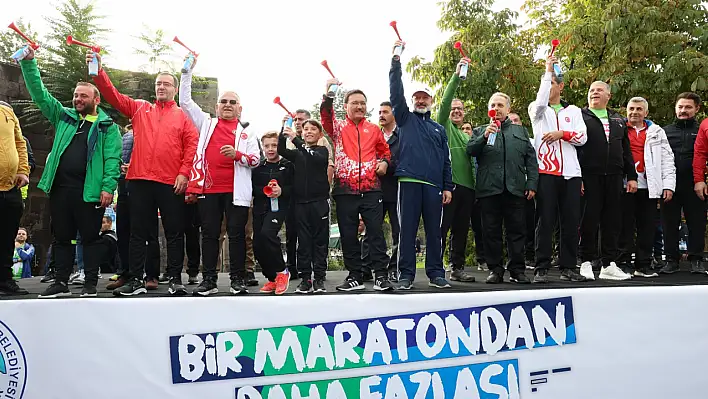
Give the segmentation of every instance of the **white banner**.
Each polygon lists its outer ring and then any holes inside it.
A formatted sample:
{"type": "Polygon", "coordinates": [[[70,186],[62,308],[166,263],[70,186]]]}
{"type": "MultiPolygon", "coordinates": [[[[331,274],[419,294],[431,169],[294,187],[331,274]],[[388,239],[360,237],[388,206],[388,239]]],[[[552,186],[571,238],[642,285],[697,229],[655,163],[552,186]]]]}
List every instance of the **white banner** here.
{"type": "Polygon", "coordinates": [[[593,399],[602,398],[683,399],[706,398],[704,379],[708,354],[708,317],[704,317],[708,294],[708,286],[601,288],[562,290],[506,291],[462,294],[352,295],[257,297],[88,299],[0,301],[0,399],[186,398],[222,399],[375,398],[483,398],[593,399]]]}

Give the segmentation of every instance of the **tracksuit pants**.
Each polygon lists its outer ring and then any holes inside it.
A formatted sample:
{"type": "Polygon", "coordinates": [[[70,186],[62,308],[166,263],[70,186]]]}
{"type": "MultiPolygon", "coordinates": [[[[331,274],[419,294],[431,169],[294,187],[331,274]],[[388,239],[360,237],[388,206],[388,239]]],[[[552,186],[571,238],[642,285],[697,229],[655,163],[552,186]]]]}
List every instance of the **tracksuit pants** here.
{"type": "Polygon", "coordinates": [[[465,257],[467,237],[470,226],[472,207],[475,200],[475,190],[466,187],[461,185],[455,185],[452,195],[452,201],[447,205],[443,207],[442,231],[441,232],[442,244],[443,253],[446,246],[446,238],[449,230],[451,230],[450,241],[449,258],[453,270],[463,269],[465,265],[465,257]]]}
{"type": "Polygon", "coordinates": [[[580,238],[580,254],[582,262],[591,262],[597,258],[598,232],[598,223],[601,234],[600,257],[604,266],[609,266],[611,262],[617,261],[619,253],[618,244],[622,221],[622,209],[621,205],[622,195],[625,190],[623,186],[623,177],[619,175],[585,175],[583,179],[585,193],[584,197],[585,203],[581,221],[580,238]]]}
{"type": "MultiPolygon", "coordinates": [[[[369,245],[369,258],[375,277],[386,277],[389,259],[386,253],[386,245],[382,230],[383,216],[383,198],[381,192],[368,192],[361,194],[343,194],[335,197],[338,222],[340,233],[342,250],[345,266],[349,273],[349,277],[361,282],[363,278],[361,248],[358,238],[359,214],[366,227],[367,240],[369,245]]],[[[298,267],[302,270],[300,263],[298,267]]]]}
{"type": "Polygon", "coordinates": [[[426,251],[425,270],[427,277],[431,280],[438,277],[445,277],[445,272],[442,262],[442,253],[441,230],[443,206],[442,201],[442,193],[440,189],[434,186],[422,183],[408,182],[399,182],[398,192],[399,204],[399,218],[401,230],[399,244],[399,256],[398,263],[400,280],[414,281],[416,273],[416,258],[415,243],[420,219],[422,214],[426,238],[426,251]]]}
{"type": "Polygon", "coordinates": [[[288,214],[288,206],[281,206],[277,212],[273,212],[266,208],[264,209],[253,208],[254,252],[255,257],[261,267],[263,275],[270,281],[274,283],[277,273],[285,271],[286,265],[282,255],[281,242],[278,234],[288,214]]]}
{"type": "Polygon", "coordinates": [[[619,241],[620,261],[630,263],[632,254],[635,253],[635,262],[634,264],[636,269],[647,268],[651,267],[652,249],[655,233],[655,219],[657,212],[657,199],[650,199],[648,189],[640,189],[635,193],[624,193],[622,199],[622,227],[619,241]],[[635,229],[636,231],[636,246],[635,243],[635,229]]]}
{"type": "Polygon", "coordinates": [[[184,223],[185,246],[187,258],[187,274],[191,277],[196,277],[199,273],[199,267],[201,260],[200,231],[200,225],[201,225],[198,207],[198,204],[184,204],[184,210],[185,214],[184,223]]]}
{"type": "Polygon", "coordinates": [[[535,198],[530,200],[526,200],[525,207],[525,227],[526,225],[525,233],[525,259],[534,263],[535,253],[535,246],[536,228],[539,216],[537,210],[537,206],[535,198]]]}
{"type": "Polygon", "coordinates": [[[14,187],[7,191],[0,191],[0,281],[7,281],[12,279],[12,270],[15,239],[18,231],[23,210],[23,206],[21,193],[18,188],[14,187]]]}
{"type": "Polygon", "coordinates": [[[536,269],[550,269],[553,252],[553,241],[556,231],[556,225],[560,226],[559,255],[559,269],[576,268],[579,237],[578,232],[580,221],[580,205],[582,178],[576,177],[567,180],[562,176],[557,176],[546,174],[540,174],[536,199],[536,212],[539,217],[535,232],[536,242],[535,256],[536,260],[536,269]]]}
{"type": "Polygon", "coordinates": [[[198,200],[199,210],[202,228],[203,278],[218,279],[217,264],[220,250],[219,241],[221,233],[222,221],[225,215],[229,249],[230,279],[245,278],[246,274],[245,264],[246,256],[246,224],[248,220],[249,206],[233,206],[233,193],[215,193],[206,195],[198,200]]]}
{"type": "MultiPolygon", "coordinates": [[[[305,203],[298,203],[294,204],[294,209],[298,224],[298,244],[297,251],[299,275],[304,280],[310,280],[314,274],[314,280],[324,280],[327,268],[328,243],[329,239],[329,223],[330,207],[329,200],[323,199],[305,203]]],[[[342,222],[340,217],[340,227],[342,222]]],[[[342,246],[344,249],[344,242],[342,246]]]]}
{"type": "Polygon", "coordinates": [[[471,212],[470,223],[473,231],[475,244],[475,253],[476,261],[478,265],[485,264],[486,262],[484,254],[484,247],[483,230],[481,216],[481,206],[477,198],[471,207],[471,212]]]}
{"type": "MultiPolygon", "coordinates": [[[[116,229],[118,237],[118,246],[119,260],[118,269],[115,273],[121,276],[128,274],[130,267],[129,247],[130,245],[131,217],[129,194],[127,182],[124,178],[120,178],[118,182],[118,197],[116,205],[116,229]]],[[[159,277],[160,261],[160,251],[158,239],[159,231],[159,227],[156,222],[147,242],[147,248],[145,268],[145,274],[148,279],[159,277]]]]}
{"type": "Polygon", "coordinates": [[[705,244],[706,214],[706,203],[700,200],[694,192],[692,185],[677,182],[676,191],[671,201],[665,203],[662,201],[662,212],[664,239],[664,251],[667,260],[679,261],[680,257],[679,250],[679,230],[681,222],[681,212],[683,209],[683,214],[685,218],[688,229],[688,256],[689,260],[698,260],[702,259],[705,244]]]}
{"type": "Polygon", "coordinates": [[[524,257],[526,221],[525,214],[526,198],[516,196],[505,190],[503,193],[486,197],[480,199],[482,223],[484,227],[484,237],[485,259],[490,271],[503,274],[504,268],[502,261],[502,243],[503,237],[502,224],[505,229],[507,243],[508,269],[511,273],[523,273],[525,268],[524,257]]]}
{"type": "Polygon", "coordinates": [[[297,240],[298,234],[297,228],[298,222],[295,213],[295,207],[291,206],[286,218],[286,249],[287,257],[286,266],[291,274],[295,275],[299,275],[297,260],[297,240]]]}

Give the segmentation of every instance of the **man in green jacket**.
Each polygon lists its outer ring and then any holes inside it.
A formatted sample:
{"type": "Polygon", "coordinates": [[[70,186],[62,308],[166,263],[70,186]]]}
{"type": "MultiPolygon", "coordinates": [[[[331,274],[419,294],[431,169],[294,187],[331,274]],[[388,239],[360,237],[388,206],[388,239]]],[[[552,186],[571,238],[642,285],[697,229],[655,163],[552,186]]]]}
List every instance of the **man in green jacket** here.
{"type": "Polygon", "coordinates": [[[459,75],[462,65],[468,64],[469,60],[464,57],[459,63],[445,90],[438,114],[437,122],[444,126],[447,136],[451,159],[452,179],[454,189],[451,203],[445,206],[443,210],[442,230],[441,234],[443,252],[445,247],[447,234],[451,228],[449,259],[452,267],[451,280],[465,282],[475,282],[475,277],[464,272],[467,236],[470,225],[470,219],[475,200],[475,176],[474,163],[466,151],[469,136],[460,129],[464,121],[464,103],[459,99],[453,98],[460,81],[459,75]]]}
{"type": "Polygon", "coordinates": [[[78,82],[73,95],[73,108],[63,107],[60,102],[49,93],[42,83],[33,50],[20,63],[25,83],[33,101],[56,130],[51,152],[47,159],[38,187],[48,194],[54,242],[53,247],[56,265],[56,280],[38,297],[49,298],[71,296],[67,283],[73,267],[75,246],[72,242],[80,232],[84,249],[85,272],[86,278],[81,297],[95,297],[100,259],[99,234],[105,207],[111,205],[120,172],[121,138],[118,127],[107,114],[97,107],[100,102],[99,92],[93,84],[78,82]]]}
{"type": "Polygon", "coordinates": [[[529,139],[527,131],[523,126],[513,124],[509,117],[511,99],[505,93],[496,93],[489,99],[489,108],[496,110],[496,117],[491,119],[489,124],[476,128],[467,146],[467,154],[477,158],[478,168],[476,187],[476,194],[480,201],[484,234],[485,258],[491,273],[485,282],[494,284],[503,282],[504,268],[501,263],[502,259],[502,222],[505,227],[507,240],[508,266],[511,282],[522,283],[531,283],[525,273],[524,255],[525,233],[525,201],[534,198],[537,187],[539,174],[535,151],[529,139]]]}

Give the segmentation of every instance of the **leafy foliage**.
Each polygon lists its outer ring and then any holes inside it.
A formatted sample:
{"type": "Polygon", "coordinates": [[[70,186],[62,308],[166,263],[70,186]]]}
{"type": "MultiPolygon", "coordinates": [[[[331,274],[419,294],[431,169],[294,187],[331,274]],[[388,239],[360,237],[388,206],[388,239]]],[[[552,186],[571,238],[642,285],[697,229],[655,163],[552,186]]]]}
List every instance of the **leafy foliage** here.
{"type": "Polygon", "coordinates": [[[148,64],[141,66],[141,70],[152,73],[156,73],[162,71],[169,71],[174,73],[177,69],[174,64],[168,59],[173,57],[173,49],[171,43],[166,40],[163,29],[152,31],[148,26],[144,25],[143,32],[137,37],[144,47],[134,49],[136,54],[147,56],[148,64]]]}

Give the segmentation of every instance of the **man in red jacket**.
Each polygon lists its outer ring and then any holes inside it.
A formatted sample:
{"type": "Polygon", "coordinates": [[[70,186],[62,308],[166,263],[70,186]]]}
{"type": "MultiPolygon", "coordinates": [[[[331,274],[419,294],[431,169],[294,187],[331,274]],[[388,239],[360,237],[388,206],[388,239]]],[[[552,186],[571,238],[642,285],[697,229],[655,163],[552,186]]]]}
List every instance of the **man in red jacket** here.
{"type": "Polygon", "coordinates": [[[701,200],[705,200],[708,195],[708,187],[705,181],[706,164],[708,160],[708,119],[705,119],[700,125],[694,145],[693,172],[694,178],[694,191],[701,200]]]}
{"type": "MultiPolygon", "coordinates": [[[[157,237],[147,237],[157,221],[159,209],[167,244],[167,273],[170,278],[168,292],[172,295],[186,295],[187,291],[181,281],[184,256],[184,195],[197,146],[198,132],[193,124],[174,101],[178,84],[177,78],[169,73],[158,73],[155,83],[156,102],[152,103],[142,100],[136,100],[118,92],[103,69],[100,56],[96,54],[99,64],[99,74],[92,79],[106,101],[132,121],[134,136],[134,148],[126,178],[129,182],[131,209],[130,265],[129,278],[126,284],[112,291],[117,296],[127,296],[147,293],[142,280],[146,255],[146,242],[157,237]]],[[[94,55],[89,51],[86,61],[91,62],[94,55]]]]}

